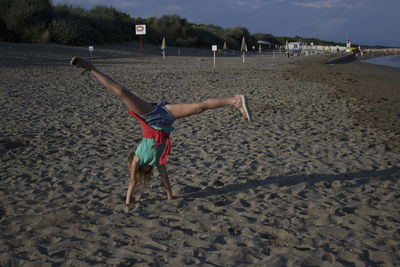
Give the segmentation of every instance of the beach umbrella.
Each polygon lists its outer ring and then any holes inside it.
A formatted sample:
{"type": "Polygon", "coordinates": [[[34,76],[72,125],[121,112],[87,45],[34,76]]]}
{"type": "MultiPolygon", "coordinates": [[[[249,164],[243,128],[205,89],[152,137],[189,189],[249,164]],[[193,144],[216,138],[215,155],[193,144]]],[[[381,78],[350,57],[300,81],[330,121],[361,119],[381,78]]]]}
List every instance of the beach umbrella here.
{"type": "Polygon", "coordinates": [[[162,50],[163,57],[165,60],[165,52],[166,46],[165,37],[163,37],[161,48],[162,50]]]}
{"type": "Polygon", "coordinates": [[[247,46],[245,41],[245,37],[243,37],[241,46],[241,50],[243,54],[242,53],[243,63],[245,63],[245,52],[247,52],[247,46]]]}
{"type": "Polygon", "coordinates": [[[223,49],[226,57],[226,55],[227,45],[225,41],[223,47],[223,49]]]}
{"type": "Polygon", "coordinates": [[[288,44],[288,40],[286,40],[285,49],[287,52],[289,48],[288,44]]]}
{"type": "Polygon", "coordinates": [[[166,46],[165,37],[163,37],[161,48],[162,49],[166,49],[166,46]]]}
{"type": "Polygon", "coordinates": [[[243,37],[241,47],[241,51],[243,52],[247,52],[248,50],[247,51],[247,46],[245,41],[245,37],[243,37]]]}

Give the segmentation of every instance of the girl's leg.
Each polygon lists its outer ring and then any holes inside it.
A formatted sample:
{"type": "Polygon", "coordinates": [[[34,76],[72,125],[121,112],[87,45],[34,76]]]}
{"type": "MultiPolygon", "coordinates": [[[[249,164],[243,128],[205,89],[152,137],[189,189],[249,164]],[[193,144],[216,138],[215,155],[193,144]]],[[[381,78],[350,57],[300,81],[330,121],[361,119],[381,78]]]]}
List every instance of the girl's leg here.
{"type": "Polygon", "coordinates": [[[107,76],[95,69],[94,69],[89,72],[92,74],[107,88],[122,99],[125,104],[134,112],[139,115],[143,115],[148,113],[154,110],[153,105],[143,100],[132,93],[127,89],[116,82],[107,76]]]}
{"type": "Polygon", "coordinates": [[[94,76],[108,89],[121,98],[126,105],[134,112],[139,115],[143,115],[148,113],[154,110],[153,105],[143,100],[132,93],[127,89],[119,84],[109,77],[99,71],[90,63],[79,57],[74,57],[71,61],[71,65],[75,65],[78,67],[84,68],[85,70],[82,74],[87,71],[88,71],[94,76]]]}
{"type": "Polygon", "coordinates": [[[137,156],[135,156],[132,161],[131,166],[131,170],[129,182],[126,198],[126,205],[129,205],[131,199],[132,193],[136,187],[136,177],[138,170],[139,165],[138,164],[138,160],[139,160],[137,156]]]}
{"type": "Polygon", "coordinates": [[[212,98],[198,103],[184,104],[168,104],[164,107],[176,118],[181,118],[201,113],[209,109],[215,109],[220,108],[226,106],[235,106],[250,120],[247,104],[245,99],[244,95],[235,95],[237,96],[226,98],[212,98]]]}
{"type": "Polygon", "coordinates": [[[235,105],[237,100],[236,101],[235,97],[231,97],[229,98],[216,98],[208,99],[204,101],[196,103],[186,104],[168,104],[167,103],[166,108],[174,117],[179,118],[187,117],[188,116],[201,113],[209,109],[214,109],[226,106],[233,106],[235,105]]]}

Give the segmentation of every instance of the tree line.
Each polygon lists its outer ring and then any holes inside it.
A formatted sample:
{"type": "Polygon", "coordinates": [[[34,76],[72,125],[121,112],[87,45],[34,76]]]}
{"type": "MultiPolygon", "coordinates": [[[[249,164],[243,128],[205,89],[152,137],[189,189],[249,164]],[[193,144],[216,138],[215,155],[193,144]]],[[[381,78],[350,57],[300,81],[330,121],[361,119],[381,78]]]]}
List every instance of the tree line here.
{"type": "MultiPolygon", "coordinates": [[[[244,36],[249,47],[257,46],[258,40],[271,42],[271,47],[285,44],[286,40],[293,41],[298,41],[300,37],[275,37],[270,34],[259,33],[251,35],[245,27],[225,28],[213,25],[197,24],[191,23],[177,15],[165,15],[161,17],[141,18],[142,17],[133,18],[129,15],[112,7],[98,6],[88,10],[66,4],[53,6],[50,0],[0,0],[0,41],[36,43],[44,43],[53,42],[65,45],[90,45],[110,43],[119,43],[132,41],[139,38],[135,34],[135,24],[146,24],[146,35],[143,41],[154,44],[160,44],[164,36],[167,40],[167,44],[171,46],[177,46],[201,48],[208,48],[212,45],[217,44],[221,46],[226,42],[228,49],[240,49],[242,39],[244,36]]],[[[316,44],[328,44],[317,39],[311,39],[316,44]]]]}

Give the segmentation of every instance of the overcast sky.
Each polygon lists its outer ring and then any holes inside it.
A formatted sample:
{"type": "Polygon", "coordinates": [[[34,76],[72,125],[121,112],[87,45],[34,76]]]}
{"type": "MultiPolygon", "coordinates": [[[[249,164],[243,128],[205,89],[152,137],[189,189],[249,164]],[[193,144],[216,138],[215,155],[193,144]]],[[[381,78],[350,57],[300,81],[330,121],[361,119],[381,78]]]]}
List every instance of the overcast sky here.
{"type": "Polygon", "coordinates": [[[252,33],[270,33],[276,36],[293,36],[312,37],[328,41],[345,42],[347,35],[354,43],[372,45],[400,46],[400,0],[258,0],[53,0],[54,5],[64,3],[89,9],[97,5],[111,6],[134,17],[141,17],[145,18],[159,16],[166,14],[176,14],[196,24],[213,24],[224,28],[240,26],[246,27],[252,33]]]}

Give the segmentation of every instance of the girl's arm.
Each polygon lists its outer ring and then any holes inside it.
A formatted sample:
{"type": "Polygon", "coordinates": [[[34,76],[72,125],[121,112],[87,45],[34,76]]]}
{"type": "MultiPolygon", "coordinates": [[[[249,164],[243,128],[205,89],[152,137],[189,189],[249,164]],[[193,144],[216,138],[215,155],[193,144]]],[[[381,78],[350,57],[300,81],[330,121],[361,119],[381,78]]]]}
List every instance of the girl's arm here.
{"type": "Polygon", "coordinates": [[[166,166],[165,164],[163,165],[159,165],[158,168],[161,178],[162,176],[163,183],[167,193],[167,196],[168,200],[171,200],[173,196],[172,193],[170,182],[168,178],[167,169],[166,171],[166,166]]]}
{"type": "Polygon", "coordinates": [[[136,186],[136,176],[138,169],[138,164],[139,160],[136,154],[132,161],[132,165],[129,182],[126,198],[126,205],[129,205],[131,199],[132,193],[134,190],[136,186]]]}

